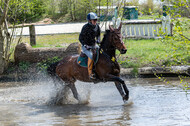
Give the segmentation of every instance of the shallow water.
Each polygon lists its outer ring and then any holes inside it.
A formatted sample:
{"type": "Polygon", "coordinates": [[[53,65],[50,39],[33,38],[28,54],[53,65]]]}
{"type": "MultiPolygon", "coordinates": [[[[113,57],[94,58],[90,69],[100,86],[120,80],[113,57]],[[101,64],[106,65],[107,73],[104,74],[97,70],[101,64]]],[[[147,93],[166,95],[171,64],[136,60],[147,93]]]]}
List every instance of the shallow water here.
{"type": "Polygon", "coordinates": [[[178,126],[190,126],[190,98],[189,94],[190,91],[186,92],[178,85],[180,81],[176,78],[169,78],[170,84],[166,84],[155,78],[150,78],[146,79],[131,79],[125,81],[130,91],[130,98],[128,103],[124,104],[118,92],[113,83],[106,83],[92,84],[77,82],[76,84],[79,94],[81,94],[82,104],[77,104],[77,100],[73,99],[72,94],[68,94],[68,102],[71,104],[61,105],[49,104],[57,98],[56,96],[61,88],[54,85],[52,81],[44,82],[46,81],[38,82],[12,82],[0,83],[0,125],[3,126],[41,126],[55,126],[70,125],[74,126],[87,125],[120,125],[127,126],[125,125],[140,126],[178,126]]]}

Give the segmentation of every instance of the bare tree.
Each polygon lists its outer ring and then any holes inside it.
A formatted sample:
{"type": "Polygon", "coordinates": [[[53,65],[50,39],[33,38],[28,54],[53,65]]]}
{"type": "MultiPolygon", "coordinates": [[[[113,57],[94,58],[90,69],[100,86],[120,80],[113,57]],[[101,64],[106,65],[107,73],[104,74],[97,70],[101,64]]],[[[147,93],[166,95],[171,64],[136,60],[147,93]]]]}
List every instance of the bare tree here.
{"type": "Polygon", "coordinates": [[[4,0],[4,1],[2,0],[1,2],[0,11],[0,15],[1,13],[0,18],[0,73],[1,75],[4,71],[4,69],[6,65],[6,61],[5,52],[8,48],[5,48],[5,41],[7,41],[8,43],[9,39],[10,36],[8,32],[7,19],[6,20],[8,11],[9,3],[10,0],[4,0]]]}

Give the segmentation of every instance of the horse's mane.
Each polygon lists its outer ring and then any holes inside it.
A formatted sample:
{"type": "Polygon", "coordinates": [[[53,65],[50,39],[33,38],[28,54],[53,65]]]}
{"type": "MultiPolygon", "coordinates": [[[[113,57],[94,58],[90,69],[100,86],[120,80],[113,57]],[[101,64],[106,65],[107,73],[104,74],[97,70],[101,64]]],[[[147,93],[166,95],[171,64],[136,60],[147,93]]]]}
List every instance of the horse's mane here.
{"type": "Polygon", "coordinates": [[[102,43],[103,43],[106,41],[108,34],[109,36],[110,30],[106,30],[106,31],[103,38],[102,43]]]}
{"type": "Polygon", "coordinates": [[[108,48],[109,46],[109,37],[108,39],[110,32],[110,30],[106,30],[102,41],[101,44],[101,46],[100,47],[104,49],[108,48]]]}

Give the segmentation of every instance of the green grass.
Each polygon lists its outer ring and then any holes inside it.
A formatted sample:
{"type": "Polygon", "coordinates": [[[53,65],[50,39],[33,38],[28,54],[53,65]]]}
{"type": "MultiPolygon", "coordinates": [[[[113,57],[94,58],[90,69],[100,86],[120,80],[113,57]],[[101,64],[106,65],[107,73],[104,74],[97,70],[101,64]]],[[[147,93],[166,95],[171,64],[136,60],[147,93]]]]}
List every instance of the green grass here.
{"type": "MultiPolygon", "coordinates": [[[[36,36],[36,45],[32,47],[34,48],[45,47],[65,47],[69,45],[70,43],[79,42],[78,37],[79,39],[79,34],[77,33],[73,33],[75,34],[62,34],[50,35],[36,36]]],[[[23,37],[22,42],[30,43],[30,38],[28,37],[23,37]]]]}
{"type": "Polygon", "coordinates": [[[125,45],[126,45],[128,50],[127,54],[123,55],[122,54],[119,58],[119,61],[123,67],[145,67],[149,66],[153,67],[160,66],[181,65],[189,64],[190,58],[188,54],[182,49],[178,50],[177,54],[183,54],[177,56],[176,59],[172,56],[176,55],[176,51],[174,54],[174,51],[172,47],[165,43],[161,42],[161,40],[158,40],[150,39],[148,40],[125,40],[125,45]]]}
{"type": "Polygon", "coordinates": [[[138,19],[140,20],[153,19],[151,20],[159,18],[159,15],[141,15],[143,16],[138,16],[138,19]]]}

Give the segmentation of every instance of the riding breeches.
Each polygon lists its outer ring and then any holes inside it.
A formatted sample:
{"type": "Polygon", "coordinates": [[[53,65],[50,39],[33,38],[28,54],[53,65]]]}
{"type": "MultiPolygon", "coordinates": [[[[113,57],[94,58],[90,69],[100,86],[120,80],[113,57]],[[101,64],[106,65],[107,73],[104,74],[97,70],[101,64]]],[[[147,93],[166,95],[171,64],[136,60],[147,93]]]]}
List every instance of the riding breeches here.
{"type": "MultiPolygon", "coordinates": [[[[86,54],[90,59],[93,59],[93,54],[91,50],[92,49],[88,50],[83,46],[82,47],[82,52],[86,54]]],[[[100,47],[96,44],[95,47],[92,48],[96,48],[96,49],[100,47]]]]}

